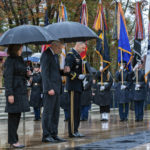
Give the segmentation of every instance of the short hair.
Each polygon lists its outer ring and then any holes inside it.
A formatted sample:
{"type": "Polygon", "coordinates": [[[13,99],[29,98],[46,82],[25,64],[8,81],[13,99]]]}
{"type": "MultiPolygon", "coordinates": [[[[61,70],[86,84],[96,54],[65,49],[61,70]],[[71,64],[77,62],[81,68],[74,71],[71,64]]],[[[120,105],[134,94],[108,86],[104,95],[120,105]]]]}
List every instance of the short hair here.
{"type": "Polygon", "coordinates": [[[80,42],[76,42],[76,44],[87,44],[83,41],[78,41],[80,42]]]}
{"type": "Polygon", "coordinates": [[[19,44],[15,45],[9,45],[8,47],[7,54],[11,56],[18,56],[18,52],[22,46],[23,45],[17,45],[19,44]]]}

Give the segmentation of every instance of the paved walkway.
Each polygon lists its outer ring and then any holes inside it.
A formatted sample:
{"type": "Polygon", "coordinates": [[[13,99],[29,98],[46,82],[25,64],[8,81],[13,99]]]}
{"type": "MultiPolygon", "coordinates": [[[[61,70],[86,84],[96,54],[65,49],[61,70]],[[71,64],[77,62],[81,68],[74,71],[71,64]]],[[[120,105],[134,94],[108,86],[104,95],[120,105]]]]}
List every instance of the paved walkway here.
{"type": "MultiPolygon", "coordinates": [[[[100,116],[98,112],[90,114],[89,119],[88,121],[81,122],[79,131],[85,135],[87,137],[72,139],[68,138],[67,127],[67,122],[62,121],[64,120],[63,116],[60,117],[59,128],[59,136],[68,140],[64,143],[54,143],[56,144],[48,143],[42,143],[41,140],[42,136],[42,132],[41,121],[36,121],[38,122],[33,121],[33,119],[27,119],[25,120],[25,124],[24,126],[24,121],[22,119],[18,131],[20,142],[21,143],[26,145],[26,148],[23,149],[30,150],[34,149],[39,150],[49,150],[72,149],[81,148],[88,144],[95,142],[99,142],[100,146],[94,148],[96,148],[100,150],[102,149],[104,150],[108,149],[104,147],[107,145],[100,144],[104,142],[110,146],[111,146],[112,142],[114,148],[115,146],[113,142],[113,140],[118,141],[117,143],[116,141],[116,146],[122,142],[119,141],[124,141],[122,143],[123,145],[124,143],[128,145],[132,143],[132,145],[134,140],[135,142],[136,133],[141,134],[143,135],[141,136],[143,137],[139,136],[140,140],[142,138],[145,137],[149,140],[143,140],[143,139],[140,141],[145,141],[140,143],[139,142],[135,143],[131,148],[131,146],[127,148],[125,146],[126,149],[130,148],[130,150],[139,150],[146,149],[148,150],[147,147],[150,147],[150,136],[149,132],[150,128],[150,111],[146,111],[144,120],[145,121],[136,123],[134,120],[134,114],[131,110],[129,117],[129,121],[127,122],[119,122],[118,112],[116,111],[111,111],[110,121],[108,123],[104,123],[100,122],[100,116]],[[128,140],[128,136],[130,137],[128,140]],[[122,137],[123,139],[119,138],[122,137]]],[[[0,123],[0,150],[2,150],[9,149],[9,145],[7,143],[7,120],[1,120],[0,123]]],[[[138,136],[137,139],[138,140],[138,136]]]]}

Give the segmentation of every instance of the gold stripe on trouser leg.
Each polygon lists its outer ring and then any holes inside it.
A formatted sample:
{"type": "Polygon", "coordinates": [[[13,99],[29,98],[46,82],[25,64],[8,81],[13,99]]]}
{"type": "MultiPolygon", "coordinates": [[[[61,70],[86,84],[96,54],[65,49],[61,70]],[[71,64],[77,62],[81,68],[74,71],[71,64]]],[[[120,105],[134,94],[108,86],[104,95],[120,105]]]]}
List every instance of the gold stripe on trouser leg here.
{"type": "Polygon", "coordinates": [[[71,110],[70,108],[71,116],[71,133],[74,134],[74,91],[71,91],[71,110]]]}

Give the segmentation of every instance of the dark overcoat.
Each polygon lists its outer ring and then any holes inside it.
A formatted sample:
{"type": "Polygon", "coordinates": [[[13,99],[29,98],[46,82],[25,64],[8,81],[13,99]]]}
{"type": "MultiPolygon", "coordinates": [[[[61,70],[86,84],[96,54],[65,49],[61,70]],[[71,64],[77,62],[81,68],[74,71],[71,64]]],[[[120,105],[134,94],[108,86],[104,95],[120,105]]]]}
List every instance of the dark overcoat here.
{"type": "Polygon", "coordinates": [[[133,95],[134,95],[133,100],[136,101],[142,101],[146,100],[146,86],[144,77],[145,73],[145,71],[143,70],[138,70],[138,83],[140,86],[138,90],[135,89],[136,83],[136,78],[137,78],[135,74],[134,82],[133,95]]]}
{"type": "Polygon", "coordinates": [[[26,66],[24,62],[22,57],[21,56],[17,56],[13,57],[12,56],[8,56],[5,62],[4,67],[4,84],[5,88],[6,102],[6,107],[5,111],[11,113],[17,113],[30,111],[28,98],[27,93],[27,84],[26,86],[27,80],[27,76],[26,66]],[[12,95],[14,96],[14,103],[12,104],[11,105],[8,101],[8,96],[9,96],[12,95]]]}
{"type": "Polygon", "coordinates": [[[123,85],[127,86],[126,87],[125,89],[121,89],[122,82],[121,81],[121,72],[117,71],[116,74],[117,87],[115,93],[116,91],[115,96],[117,94],[118,95],[116,100],[117,100],[118,103],[123,103],[121,104],[125,103],[128,103],[130,101],[129,94],[129,84],[130,86],[129,81],[129,71],[125,69],[123,71],[123,85]]]}
{"type": "Polygon", "coordinates": [[[91,104],[92,96],[91,85],[92,87],[92,76],[90,75],[86,75],[85,80],[84,78],[83,85],[84,89],[81,95],[81,106],[87,106],[91,104]]]}
{"type": "MultiPolygon", "coordinates": [[[[103,74],[103,83],[105,88],[104,91],[100,91],[100,89],[102,85],[100,84],[97,85],[98,89],[95,97],[94,103],[100,106],[105,106],[110,105],[112,100],[113,100],[112,97],[112,92],[110,91],[113,81],[111,74],[106,70],[103,74]]],[[[101,73],[99,72],[98,71],[97,76],[98,83],[101,83],[101,73]]]]}

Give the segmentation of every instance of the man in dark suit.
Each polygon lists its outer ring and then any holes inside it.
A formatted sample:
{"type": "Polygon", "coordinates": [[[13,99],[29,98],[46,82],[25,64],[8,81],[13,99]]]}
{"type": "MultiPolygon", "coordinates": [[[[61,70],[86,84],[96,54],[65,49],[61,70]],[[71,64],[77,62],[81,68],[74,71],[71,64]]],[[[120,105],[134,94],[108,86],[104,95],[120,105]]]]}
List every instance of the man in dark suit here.
{"type": "Polygon", "coordinates": [[[83,85],[82,82],[85,76],[86,75],[82,74],[82,60],[80,56],[80,53],[85,50],[86,45],[85,44],[84,42],[77,42],[74,48],[69,52],[68,53],[66,57],[66,62],[65,66],[68,66],[70,69],[69,73],[68,71],[67,84],[67,89],[69,93],[70,106],[69,109],[69,116],[68,127],[69,137],[83,137],[83,135],[78,132],[79,125],[80,121],[80,116],[81,98],[81,94],[83,89],[83,85]]]}
{"type": "Polygon", "coordinates": [[[43,85],[43,105],[44,107],[42,119],[43,136],[42,141],[45,142],[64,142],[65,140],[57,136],[58,132],[59,113],[60,111],[60,103],[59,98],[61,90],[61,75],[59,65],[58,54],[61,52],[62,46],[61,42],[54,41],[53,43],[52,41],[51,47],[46,50],[42,55],[41,60],[41,69],[43,85]]]}

